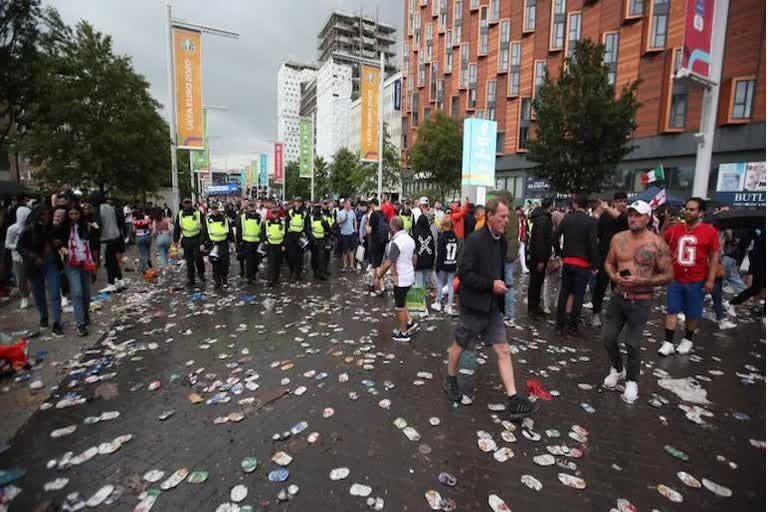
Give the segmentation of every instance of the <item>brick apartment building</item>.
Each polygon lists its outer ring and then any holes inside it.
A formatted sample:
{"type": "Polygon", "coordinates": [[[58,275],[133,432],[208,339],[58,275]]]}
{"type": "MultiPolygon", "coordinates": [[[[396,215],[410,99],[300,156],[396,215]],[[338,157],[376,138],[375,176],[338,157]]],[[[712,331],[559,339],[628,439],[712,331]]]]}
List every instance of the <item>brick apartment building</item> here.
{"type": "MultiPolygon", "coordinates": [[[[406,29],[403,48],[403,144],[405,151],[414,143],[419,125],[438,109],[459,120],[472,115],[496,120],[498,124],[496,174],[497,188],[509,190],[518,201],[533,195],[526,170],[534,165],[526,160],[526,143],[535,131],[531,105],[545,72],[554,77],[560,73],[565,57],[580,38],[605,43],[605,61],[618,93],[625,84],[637,78],[643,79],[638,94],[641,101],[633,143],[637,147],[621,164],[615,176],[606,178],[615,190],[641,191],[640,173],[663,163],[667,191],[685,196],[692,188],[697,144],[694,135],[700,127],[702,91],[685,89],[671,80],[680,60],[686,0],[404,0],[406,29]]],[[[718,167],[721,163],[765,161],[765,3],[758,0],[730,0],[723,75],[709,189],[714,189],[718,167]]],[[[406,192],[415,192],[421,185],[412,182],[406,192]]]]}

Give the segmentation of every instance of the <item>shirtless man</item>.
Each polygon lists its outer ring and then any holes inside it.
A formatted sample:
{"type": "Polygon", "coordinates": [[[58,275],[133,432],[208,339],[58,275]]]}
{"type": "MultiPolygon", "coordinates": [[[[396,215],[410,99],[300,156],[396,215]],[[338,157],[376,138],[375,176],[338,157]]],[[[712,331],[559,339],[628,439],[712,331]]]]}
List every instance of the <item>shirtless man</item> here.
{"type": "Polygon", "coordinates": [[[609,278],[616,286],[605,313],[606,320],[602,333],[602,341],[609,355],[612,367],[609,374],[604,380],[604,387],[613,389],[621,379],[626,379],[625,388],[622,399],[631,405],[638,397],[638,381],[640,370],[640,344],[642,333],[650,314],[653,296],[653,288],[669,283],[673,277],[671,252],[664,240],[647,229],[652,217],[652,209],[646,202],[637,200],[628,207],[629,230],[619,232],[612,238],[605,264],[605,270],[609,278]],[[618,345],[618,336],[626,325],[627,364],[625,369],[618,345]]]}

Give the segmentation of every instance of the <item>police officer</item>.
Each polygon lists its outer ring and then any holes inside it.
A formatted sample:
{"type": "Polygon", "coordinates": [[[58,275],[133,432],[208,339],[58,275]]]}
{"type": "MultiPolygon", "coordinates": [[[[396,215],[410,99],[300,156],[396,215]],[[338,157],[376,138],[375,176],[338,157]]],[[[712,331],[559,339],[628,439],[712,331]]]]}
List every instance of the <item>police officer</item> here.
{"type": "Polygon", "coordinates": [[[207,233],[206,224],[202,222],[202,216],[200,211],[194,205],[190,198],[185,198],[182,202],[182,209],[179,213],[174,228],[174,240],[177,245],[180,242],[184,252],[184,258],[186,263],[187,277],[187,286],[195,287],[195,266],[197,269],[197,273],[201,281],[205,283],[205,265],[203,255],[203,241],[207,240],[207,233]]]}
{"type": "Polygon", "coordinates": [[[303,201],[300,197],[296,197],[292,208],[288,211],[285,229],[286,234],[285,243],[286,256],[291,279],[300,280],[304,262],[303,257],[303,249],[300,244],[300,239],[304,236],[310,236],[309,221],[309,216],[303,205],[303,201]]]}
{"type": "Polygon", "coordinates": [[[279,206],[273,205],[270,211],[269,219],[264,221],[261,233],[262,241],[267,241],[268,271],[268,283],[269,287],[273,287],[278,283],[282,261],[283,249],[283,244],[285,237],[285,230],[284,223],[279,216],[279,206]]]}
{"type": "Polygon", "coordinates": [[[407,201],[399,212],[399,216],[403,219],[403,231],[409,234],[411,233],[413,222],[412,212],[410,206],[407,201]]]}
{"type": "Polygon", "coordinates": [[[329,229],[328,237],[327,235],[323,249],[323,265],[321,269],[326,278],[330,275],[329,270],[329,266],[334,237],[337,236],[336,216],[335,212],[332,211],[331,206],[327,200],[322,201],[321,215],[325,220],[329,229]]]}
{"type": "Polygon", "coordinates": [[[237,228],[237,240],[239,247],[239,257],[241,261],[245,261],[246,268],[245,275],[248,284],[252,284],[255,279],[258,268],[261,261],[261,255],[258,251],[258,247],[261,242],[262,223],[262,219],[254,201],[250,200],[245,211],[239,216],[237,228]]]}
{"type": "Polygon", "coordinates": [[[231,226],[229,219],[222,210],[222,206],[218,203],[214,202],[210,205],[210,212],[206,221],[207,225],[208,243],[210,249],[209,258],[211,261],[213,272],[215,288],[228,288],[227,282],[229,267],[229,250],[234,241],[231,226]]]}
{"type": "Polygon", "coordinates": [[[327,240],[330,236],[330,227],[327,222],[327,220],[323,215],[320,204],[316,204],[313,208],[310,226],[311,226],[311,263],[314,279],[327,280],[327,273],[326,275],[327,266],[325,262],[327,240]]]}

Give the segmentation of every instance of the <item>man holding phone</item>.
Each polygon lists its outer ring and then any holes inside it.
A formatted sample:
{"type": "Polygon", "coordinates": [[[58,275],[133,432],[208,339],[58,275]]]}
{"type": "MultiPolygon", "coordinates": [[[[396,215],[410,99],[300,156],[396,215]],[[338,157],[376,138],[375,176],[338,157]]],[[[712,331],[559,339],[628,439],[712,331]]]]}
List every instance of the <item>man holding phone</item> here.
{"type": "Polygon", "coordinates": [[[664,240],[646,228],[652,219],[652,210],[648,203],[637,200],[628,207],[628,220],[629,230],[622,231],[613,236],[605,263],[605,272],[616,287],[606,309],[605,322],[602,333],[602,341],[609,355],[612,367],[604,382],[605,388],[613,389],[622,378],[626,380],[622,399],[631,405],[638,397],[638,382],[640,371],[640,341],[651,310],[653,298],[653,288],[669,283],[673,277],[671,252],[664,240]],[[626,332],[627,363],[625,368],[618,344],[618,337],[625,326],[626,332]]]}

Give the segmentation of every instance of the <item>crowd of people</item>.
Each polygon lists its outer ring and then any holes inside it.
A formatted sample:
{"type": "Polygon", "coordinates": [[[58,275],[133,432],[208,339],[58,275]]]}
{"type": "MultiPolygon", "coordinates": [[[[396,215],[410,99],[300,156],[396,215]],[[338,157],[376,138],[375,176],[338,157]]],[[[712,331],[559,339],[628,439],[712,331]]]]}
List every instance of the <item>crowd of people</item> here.
{"type": "Polygon", "coordinates": [[[390,272],[398,324],[391,337],[398,342],[409,342],[418,325],[415,317],[438,313],[457,318],[454,343],[450,348],[445,391],[453,401],[461,398],[456,377],[459,355],[479,339],[494,348],[513,417],[532,415],[536,406],[517,393],[505,328],[517,326],[517,300],[524,299],[530,323],[553,316],[557,335],[581,339],[584,325],[602,329],[601,337],[612,364],[604,386],[613,387],[625,379],[624,400],[631,403],[637,400],[641,336],[650,315],[655,289],[666,284],[665,340],[658,352],[661,357],[691,352],[695,333],[704,312],[705,296],[711,294],[713,313],[720,329],[732,329],[735,307],[765,291],[765,228],[719,229],[704,219],[706,201],[693,197],[679,210],[668,206],[655,211],[644,201],[628,202],[626,193],[618,192],[611,201],[593,200],[580,193],[556,210],[549,197],[513,212],[504,199],[493,199],[483,206],[454,200],[446,207],[423,196],[414,202],[383,200],[323,200],[307,205],[299,196],[289,203],[266,198],[254,199],[211,198],[197,204],[186,197],[175,216],[167,205],[123,204],[95,193],[87,199],[70,193],[57,193],[47,202],[21,200],[3,211],[7,267],[4,260],[3,285],[15,284],[22,308],[28,307],[30,290],[40,317],[40,326],[62,335],[62,305],[71,304],[77,334],[87,336],[92,283],[100,266],[106,270],[107,286],[99,292],[114,293],[130,284],[123,276],[126,247],[136,244],[140,273],[154,272],[170,264],[174,246],[183,252],[188,287],[194,288],[206,280],[206,265],[210,266],[215,289],[228,289],[231,254],[237,261],[245,286],[258,286],[260,272],[267,287],[279,286],[284,267],[290,282],[301,282],[310,267],[314,280],[326,282],[333,266],[337,274],[356,273],[372,297],[387,297],[384,276],[390,272]],[[624,364],[616,339],[626,330],[627,358],[624,364]],[[685,321],[684,337],[675,345],[678,316],[685,321]],[[519,297],[524,279],[515,274],[528,275],[527,297],[519,297]],[[592,309],[588,321],[581,320],[584,307],[592,309]],[[612,291],[609,303],[603,304],[609,287],[612,291]],[[724,292],[735,296],[725,302],[724,292]]]}

